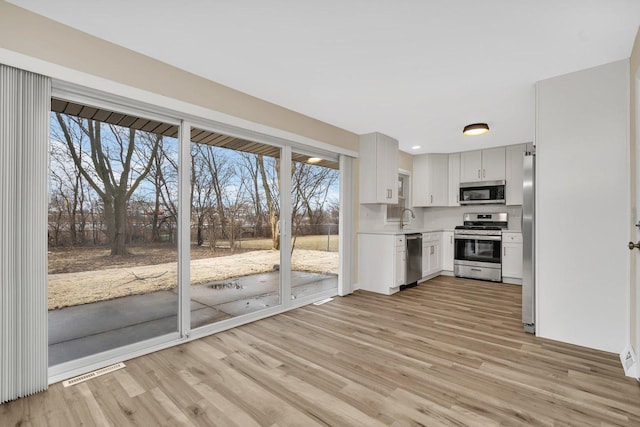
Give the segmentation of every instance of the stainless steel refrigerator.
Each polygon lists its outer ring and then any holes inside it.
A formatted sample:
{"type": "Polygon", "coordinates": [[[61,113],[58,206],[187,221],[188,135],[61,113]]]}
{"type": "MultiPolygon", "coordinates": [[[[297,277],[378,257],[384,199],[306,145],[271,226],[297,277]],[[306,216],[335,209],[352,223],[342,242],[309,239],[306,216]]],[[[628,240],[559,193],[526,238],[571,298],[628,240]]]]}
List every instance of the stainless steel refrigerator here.
{"type": "Polygon", "coordinates": [[[535,333],[535,220],[535,148],[531,151],[527,151],[524,156],[523,173],[523,193],[522,216],[523,254],[522,304],[522,318],[525,332],[535,333]]]}

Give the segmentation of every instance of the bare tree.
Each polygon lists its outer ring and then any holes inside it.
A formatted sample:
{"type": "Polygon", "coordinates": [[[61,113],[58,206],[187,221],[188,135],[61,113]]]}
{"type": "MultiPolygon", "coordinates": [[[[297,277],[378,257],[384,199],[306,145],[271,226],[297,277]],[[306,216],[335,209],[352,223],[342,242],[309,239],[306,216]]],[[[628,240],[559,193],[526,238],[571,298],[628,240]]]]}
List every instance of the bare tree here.
{"type": "Polygon", "coordinates": [[[176,144],[157,134],[147,134],[142,136],[149,144],[153,145],[156,143],[155,139],[160,138],[157,142],[157,154],[150,172],[147,176],[147,180],[151,182],[154,190],[153,199],[153,207],[149,211],[151,223],[151,240],[155,242],[160,241],[160,230],[163,225],[170,226],[170,223],[175,223],[177,218],[177,208],[176,204],[177,198],[177,154],[173,148],[176,144]]]}
{"type": "Polygon", "coordinates": [[[158,146],[161,138],[156,138],[154,143],[143,154],[135,150],[140,150],[141,141],[135,129],[111,125],[106,125],[100,122],[56,113],[56,117],[73,161],[83,177],[102,200],[107,233],[111,246],[111,256],[127,254],[126,242],[127,204],[132,195],[149,172],[156,159],[158,146]],[[88,146],[83,149],[90,153],[91,161],[86,161],[79,155],[84,139],[75,138],[71,128],[78,127],[88,139],[88,146]]]}
{"type": "Polygon", "coordinates": [[[338,179],[338,171],[330,168],[299,162],[292,162],[292,226],[294,235],[292,245],[292,252],[295,246],[297,236],[302,233],[302,222],[307,219],[312,232],[317,232],[317,227],[322,219],[328,200],[330,191],[332,187],[338,179]]]}
{"type": "Polygon", "coordinates": [[[273,249],[280,249],[279,222],[280,213],[278,199],[279,201],[280,166],[280,159],[273,159],[273,162],[269,162],[265,168],[265,159],[263,155],[257,155],[256,160],[264,193],[271,231],[273,249]]]}

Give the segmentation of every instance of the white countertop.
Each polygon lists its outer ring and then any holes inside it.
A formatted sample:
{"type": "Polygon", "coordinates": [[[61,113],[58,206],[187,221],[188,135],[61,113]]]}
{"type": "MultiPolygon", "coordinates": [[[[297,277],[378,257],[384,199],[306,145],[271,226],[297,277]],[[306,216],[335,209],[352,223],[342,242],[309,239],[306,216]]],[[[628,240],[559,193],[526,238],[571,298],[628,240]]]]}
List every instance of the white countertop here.
{"type": "Polygon", "coordinates": [[[426,233],[448,231],[453,231],[453,229],[410,229],[406,228],[402,231],[398,230],[379,230],[363,231],[359,231],[358,234],[373,234],[394,235],[403,235],[417,233],[426,233]]]}
{"type": "MultiPolygon", "coordinates": [[[[429,228],[425,229],[404,229],[403,231],[397,230],[377,230],[363,231],[359,231],[358,234],[371,234],[394,235],[403,235],[417,233],[427,233],[436,232],[449,231],[453,232],[455,229],[436,229],[429,228]]],[[[522,233],[522,230],[512,229],[505,229],[502,233],[522,233]]]]}

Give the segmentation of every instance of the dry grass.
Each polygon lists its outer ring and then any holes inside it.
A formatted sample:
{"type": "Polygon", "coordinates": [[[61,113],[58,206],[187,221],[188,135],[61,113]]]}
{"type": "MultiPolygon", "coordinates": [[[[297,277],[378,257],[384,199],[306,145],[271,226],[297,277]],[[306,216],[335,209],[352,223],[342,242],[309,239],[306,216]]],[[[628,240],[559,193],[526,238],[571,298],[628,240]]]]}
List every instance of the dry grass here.
{"type": "MultiPolygon", "coordinates": [[[[57,270],[74,272],[49,272],[49,310],[70,306],[95,302],[126,296],[172,289],[177,286],[177,262],[174,250],[168,250],[165,246],[165,250],[155,249],[138,252],[130,257],[120,257],[114,262],[107,264],[113,257],[108,256],[108,250],[74,251],[54,251],[49,257],[56,257],[57,270]],[[73,265],[73,252],[77,254],[78,265],[73,265]],[[86,270],[87,266],[94,266],[94,270],[86,270]]],[[[280,263],[280,252],[275,250],[261,250],[253,251],[243,248],[242,252],[233,254],[228,251],[212,251],[207,248],[197,248],[192,254],[190,273],[192,285],[197,285],[271,271],[280,263]]],[[[305,271],[338,275],[338,253],[303,249],[295,249],[292,258],[292,269],[296,271],[305,271]]]]}

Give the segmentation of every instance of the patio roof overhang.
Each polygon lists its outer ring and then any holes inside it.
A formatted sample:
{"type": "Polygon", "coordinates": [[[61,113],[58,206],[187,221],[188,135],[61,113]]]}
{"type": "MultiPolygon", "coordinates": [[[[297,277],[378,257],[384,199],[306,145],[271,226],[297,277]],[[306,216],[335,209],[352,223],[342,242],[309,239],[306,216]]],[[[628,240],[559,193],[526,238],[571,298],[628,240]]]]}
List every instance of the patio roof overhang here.
{"type": "MultiPolygon", "coordinates": [[[[51,98],[51,112],[62,113],[73,116],[102,122],[166,136],[174,138],[178,137],[179,130],[178,126],[153,120],[97,108],[60,99],[51,98]]],[[[278,147],[196,128],[191,128],[191,141],[234,150],[256,154],[278,158],[280,157],[280,148],[278,147]]],[[[339,162],[324,159],[313,164],[334,169],[339,169],[339,162]]],[[[307,163],[312,156],[293,152],[292,161],[307,163]]]]}

